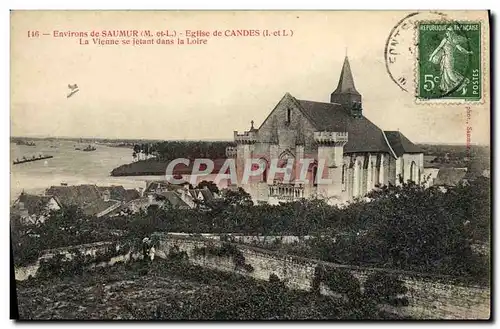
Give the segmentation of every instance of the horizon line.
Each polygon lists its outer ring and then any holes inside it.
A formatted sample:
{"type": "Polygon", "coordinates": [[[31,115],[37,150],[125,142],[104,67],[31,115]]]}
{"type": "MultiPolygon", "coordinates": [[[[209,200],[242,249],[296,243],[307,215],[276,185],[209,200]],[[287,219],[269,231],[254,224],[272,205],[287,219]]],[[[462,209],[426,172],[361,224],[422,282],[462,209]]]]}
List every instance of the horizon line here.
{"type": "MultiPolygon", "coordinates": [[[[134,141],[138,140],[147,141],[163,142],[170,141],[190,141],[225,142],[234,142],[234,139],[227,139],[221,138],[217,139],[211,138],[194,138],[174,139],[176,138],[170,139],[146,138],[127,138],[105,137],[66,136],[15,136],[11,135],[10,139],[14,138],[33,139],[82,139],[105,140],[128,141],[134,141]]],[[[467,143],[445,142],[431,142],[428,141],[424,142],[414,142],[414,144],[423,145],[444,145],[463,146],[467,146],[467,143]]],[[[468,145],[481,146],[490,146],[490,144],[478,143],[472,143],[472,142],[468,145]]]]}

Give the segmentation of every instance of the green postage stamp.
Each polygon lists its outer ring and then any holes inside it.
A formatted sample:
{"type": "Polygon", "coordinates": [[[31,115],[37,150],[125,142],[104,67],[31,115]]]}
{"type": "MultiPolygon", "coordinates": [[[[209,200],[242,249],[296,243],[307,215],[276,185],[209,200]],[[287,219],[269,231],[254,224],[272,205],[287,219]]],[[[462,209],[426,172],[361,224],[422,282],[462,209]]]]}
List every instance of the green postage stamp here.
{"type": "Polygon", "coordinates": [[[483,93],[482,77],[481,22],[451,22],[435,21],[433,22],[419,22],[417,28],[418,32],[418,53],[416,95],[419,100],[451,100],[480,101],[483,93]]]}

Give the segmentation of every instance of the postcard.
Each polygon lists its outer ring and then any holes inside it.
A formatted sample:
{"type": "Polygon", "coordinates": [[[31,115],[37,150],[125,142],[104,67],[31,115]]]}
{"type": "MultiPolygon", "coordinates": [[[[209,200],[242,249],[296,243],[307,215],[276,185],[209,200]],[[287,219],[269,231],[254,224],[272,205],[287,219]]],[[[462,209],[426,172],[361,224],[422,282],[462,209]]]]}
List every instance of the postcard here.
{"type": "Polygon", "coordinates": [[[490,16],[489,11],[200,11],[12,10],[11,14],[10,205],[12,271],[16,289],[17,320],[402,320],[491,319],[491,285],[490,16]]]}

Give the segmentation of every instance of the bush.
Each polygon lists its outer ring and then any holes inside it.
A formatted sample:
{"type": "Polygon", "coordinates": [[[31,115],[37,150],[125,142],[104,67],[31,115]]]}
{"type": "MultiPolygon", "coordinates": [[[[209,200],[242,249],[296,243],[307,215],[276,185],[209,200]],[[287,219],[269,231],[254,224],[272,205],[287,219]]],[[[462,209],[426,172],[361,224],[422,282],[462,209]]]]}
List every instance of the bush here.
{"type": "Polygon", "coordinates": [[[364,294],[368,297],[372,298],[376,303],[383,303],[395,306],[408,306],[408,299],[405,297],[400,297],[408,292],[408,288],[404,284],[404,282],[396,277],[378,272],[369,275],[364,285],[364,294]]]}
{"type": "Polygon", "coordinates": [[[83,273],[85,265],[86,265],[83,261],[84,257],[80,254],[78,254],[72,259],[68,259],[62,254],[57,254],[51,258],[45,259],[40,262],[40,266],[37,273],[37,277],[48,278],[54,276],[65,276],[78,275],[83,273]]]}
{"type": "Polygon", "coordinates": [[[268,280],[269,282],[274,284],[278,283],[282,283],[281,282],[279,278],[276,274],[272,273],[271,273],[268,280]]]}
{"type": "Polygon", "coordinates": [[[174,245],[169,251],[168,258],[170,261],[174,261],[179,262],[185,261],[189,259],[189,257],[186,251],[180,251],[180,248],[176,245],[174,245]]]}
{"type": "Polygon", "coordinates": [[[226,257],[231,258],[236,268],[241,268],[250,273],[254,271],[254,267],[250,264],[246,264],[246,260],[243,254],[234,244],[227,242],[223,242],[221,246],[217,247],[211,244],[209,244],[203,247],[194,247],[193,254],[205,257],[209,256],[222,257],[226,257]]]}
{"type": "Polygon", "coordinates": [[[325,271],[323,280],[330,290],[337,293],[346,294],[349,299],[358,298],[361,294],[361,288],[359,280],[354,277],[348,270],[336,268],[330,268],[325,271]]]}
{"type": "Polygon", "coordinates": [[[320,287],[325,277],[325,272],[323,268],[321,266],[317,265],[315,268],[314,275],[312,279],[311,286],[311,292],[317,295],[321,294],[320,293],[320,287]]]}

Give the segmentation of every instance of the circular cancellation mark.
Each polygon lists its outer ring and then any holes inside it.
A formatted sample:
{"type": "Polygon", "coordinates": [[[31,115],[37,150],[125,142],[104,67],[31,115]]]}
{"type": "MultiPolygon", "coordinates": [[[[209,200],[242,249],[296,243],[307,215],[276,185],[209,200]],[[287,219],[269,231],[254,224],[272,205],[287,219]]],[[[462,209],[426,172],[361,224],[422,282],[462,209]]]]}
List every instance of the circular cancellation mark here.
{"type": "MultiPolygon", "coordinates": [[[[385,63],[387,72],[392,81],[402,90],[406,92],[417,90],[417,84],[415,71],[416,69],[415,61],[419,61],[418,55],[417,22],[425,21],[448,22],[447,24],[460,25],[460,23],[447,19],[447,15],[443,13],[431,11],[425,12],[414,12],[407,15],[397,22],[390,32],[385,44],[384,53],[385,63]]],[[[464,83],[467,75],[464,75],[462,80],[453,88],[440,94],[434,95],[431,98],[442,98],[450,95],[458,90],[464,83]]],[[[469,64],[466,70],[469,70],[470,66],[469,64]]],[[[457,33],[464,33],[457,30],[457,33]]]]}

